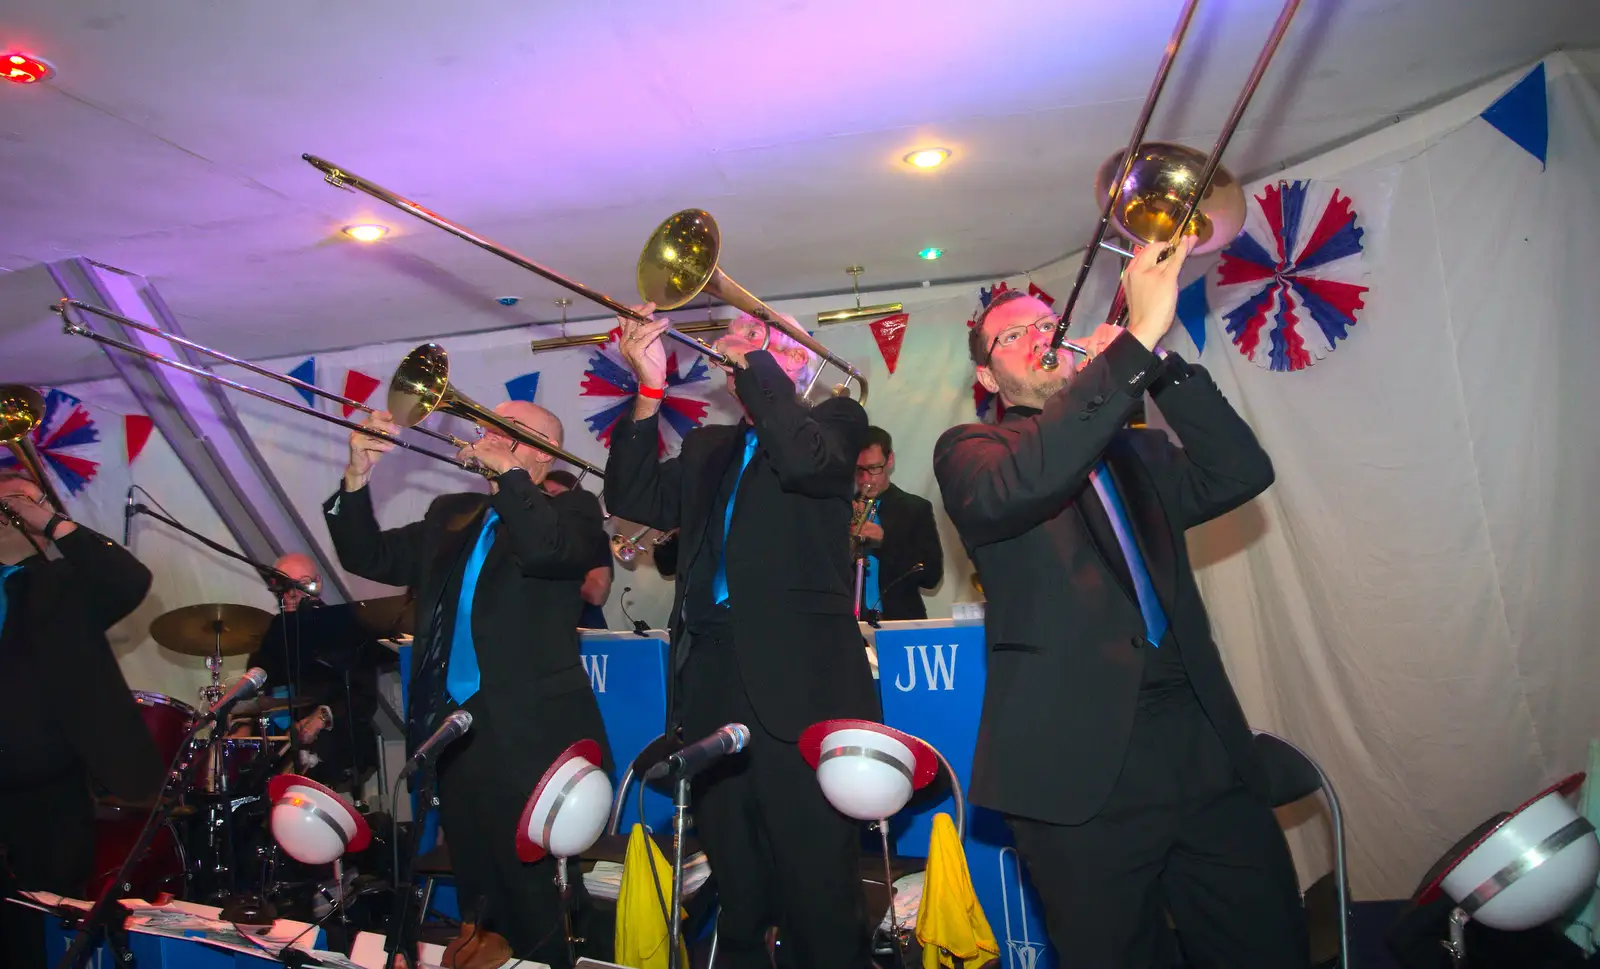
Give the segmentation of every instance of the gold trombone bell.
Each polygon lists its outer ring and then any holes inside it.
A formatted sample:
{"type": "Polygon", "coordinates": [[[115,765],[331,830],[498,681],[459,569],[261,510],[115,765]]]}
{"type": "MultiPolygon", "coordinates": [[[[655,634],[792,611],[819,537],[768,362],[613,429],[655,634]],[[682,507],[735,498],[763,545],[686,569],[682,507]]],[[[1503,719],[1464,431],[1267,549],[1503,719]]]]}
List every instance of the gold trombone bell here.
{"type": "Polygon", "coordinates": [[[388,408],[395,423],[403,427],[414,427],[435,412],[463,418],[480,426],[492,427],[514,441],[560,457],[590,473],[603,477],[601,471],[559,449],[543,435],[507,419],[455,389],[449,382],[448,352],[436,344],[429,343],[416,348],[404,359],[393,375],[388,393],[388,408]]]}
{"type": "MultiPolygon", "coordinates": [[[[1207,154],[1182,145],[1164,142],[1142,142],[1110,212],[1112,224],[1120,234],[1140,245],[1163,244],[1180,237],[1176,223],[1188,206],[1208,160],[1207,154]]],[[[1188,224],[1198,239],[1193,253],[1205,253],[1222,248],[1242,231],[1246,216],[1246,202],[1241,184],[1227,169],[1219,166],[1204,196],[1195,207],[1188,224]]],[[[1105,161],[1097,172],[1094,186],[1097,199],[1105,199],[1113,189],[1112,183],[1121,169],[1124,152],[1119,150],[1105,161]]]]}
{"type": "MultiPolygon", "coordinates": [[[[850,380],[859,386],[859,402],[865,404],[869,385],[861,371],[782,316],[727,275],[718,265],[721,245],[720,231],[713,215],[703,210],[690,208],[675,213],[659,225],[645,245],[637,264],[636,277],[640,296],[663,312],[679,308],[704,293],[780,330],[846,376],[846,382],[832,387],[833,396],[848,396],[850,380]]],[[[809,387],[800,392],[805,397],[809,387]]]]}
{"type": "Polygon", "coordinates": [[[57,514],[65,516],[68,512],[47,474],[31,439],[32,432],[43,422],[45,412],[43,398],[36,389],[23,385],[0,385],[0,442],[11,449],[20,463],[29,473],[57,514]]]}

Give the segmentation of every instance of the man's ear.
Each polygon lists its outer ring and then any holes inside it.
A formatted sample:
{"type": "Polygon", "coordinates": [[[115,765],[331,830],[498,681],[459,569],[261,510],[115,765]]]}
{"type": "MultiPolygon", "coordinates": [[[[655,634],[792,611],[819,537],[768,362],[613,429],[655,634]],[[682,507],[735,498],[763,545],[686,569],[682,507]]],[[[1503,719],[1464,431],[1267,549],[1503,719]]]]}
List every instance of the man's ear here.
{"type": "Polygon", "coordinates": [[[991,393],[997,393],[999,389],[998,384],[993,375],[987,366],[978,366],[976,369],[977,378],[980,384],[987,391],[991,393]]]}

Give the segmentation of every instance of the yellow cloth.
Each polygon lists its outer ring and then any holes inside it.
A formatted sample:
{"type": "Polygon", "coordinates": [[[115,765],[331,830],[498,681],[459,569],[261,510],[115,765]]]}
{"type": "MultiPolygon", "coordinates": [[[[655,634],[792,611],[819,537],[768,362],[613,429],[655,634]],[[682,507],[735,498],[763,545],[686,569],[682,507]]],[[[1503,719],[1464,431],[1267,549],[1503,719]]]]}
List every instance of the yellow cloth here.
{"type": "Polygon", "coordinates": [[[974,892],[964,851],[950,815],[941,813],[935,816],[917,921],[916,935],[923,948],[922,969],[936,969],[955,966],[954,958],[959,958],[970,967],[999,956],[999,946],[974,892]]]}
{"type": "MultiPolygon", "coordinates": [[[[616,914],[615,959],[619,964],[637,969],[667,969],[669,962],[668,929],[663,914],[671,899],[672,868],[658,847],[639,824],[634,824],[629,838],[619,890],[616,914]],[[651,876],[651,865],[655,867],[656,877],[651,876]]],[[[689,965],[686,948],[680,943],[681,965],[689,965]]]]}

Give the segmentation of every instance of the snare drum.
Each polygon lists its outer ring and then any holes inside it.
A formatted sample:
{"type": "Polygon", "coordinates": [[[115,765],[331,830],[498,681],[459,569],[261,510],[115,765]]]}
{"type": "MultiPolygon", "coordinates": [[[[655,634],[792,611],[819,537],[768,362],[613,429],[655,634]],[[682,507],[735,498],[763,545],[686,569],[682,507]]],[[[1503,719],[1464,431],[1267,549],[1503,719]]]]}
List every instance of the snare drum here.
{"type": "Polygon", "coordinates": [[[162,694],[142,691],[131,691],[139,707],[140,714],[155,743],[164,763],[171,764],[183,748],[190,729],[200,716],[196,709],[183,702],[162,694]]]}

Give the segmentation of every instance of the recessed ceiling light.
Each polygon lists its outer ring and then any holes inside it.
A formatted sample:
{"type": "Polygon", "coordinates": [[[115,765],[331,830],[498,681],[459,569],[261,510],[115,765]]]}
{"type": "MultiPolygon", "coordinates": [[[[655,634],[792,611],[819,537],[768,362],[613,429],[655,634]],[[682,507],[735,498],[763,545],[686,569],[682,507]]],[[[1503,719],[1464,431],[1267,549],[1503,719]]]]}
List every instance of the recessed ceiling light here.
{"type": "Polygon", "coordinates": [[[935,247],[931,247],[921,250],[918,254],[919,258],[930,261],[940,259],[944,253],[942,249],[935,247]]]}
{"type": "Polygon", "coordinates": [[[358,224],[343,227],[342,231],[348,236],[361,242],[372,242],[382,238],[388,234],[389,230],[386,226],[375,224],[358,224]]]}
{"type": "Polygon", "coordinates": [[[938,167],[950,157],[950,150],[942,148],[929,148],[912,152],[904,157],[904,161],[916,168],[927,169],[938,167]]]}
{"type": "Polygon", "coordinates": [[[13,83],[28,84],[39,82],[53,76],[55,72],[52,66],[42,59],[18,52],[8,52],[0,56],[0,76],[13,83]]]}

